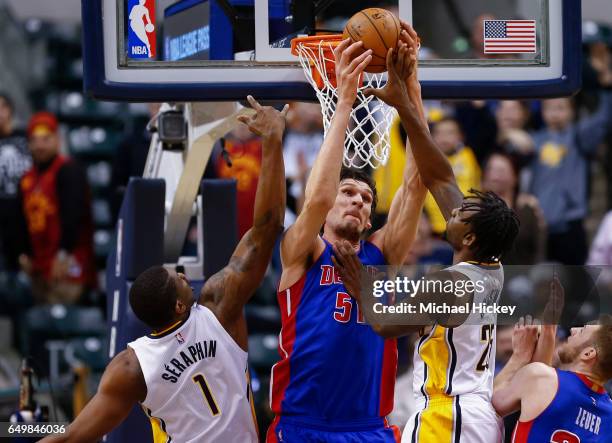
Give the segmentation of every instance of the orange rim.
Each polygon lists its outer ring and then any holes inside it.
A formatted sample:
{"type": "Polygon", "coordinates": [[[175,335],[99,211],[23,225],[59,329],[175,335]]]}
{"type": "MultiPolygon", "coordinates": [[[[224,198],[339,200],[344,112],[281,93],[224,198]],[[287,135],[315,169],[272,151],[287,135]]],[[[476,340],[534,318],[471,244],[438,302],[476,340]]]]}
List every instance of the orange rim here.
{"type": "Polygon", "coordinates": [[[325,48],[331,50],[337,46],[343,40],[343,36],[340,34],[330,34],[326,35],[319,35],[300,37],[295,38],[291,40],[291,53],[297,57],[298,53],[297,49],[298,45],[302,45],[306,47],[314,49],[319,47],[319,45],[322,41],[328,43],[325,48]]]}

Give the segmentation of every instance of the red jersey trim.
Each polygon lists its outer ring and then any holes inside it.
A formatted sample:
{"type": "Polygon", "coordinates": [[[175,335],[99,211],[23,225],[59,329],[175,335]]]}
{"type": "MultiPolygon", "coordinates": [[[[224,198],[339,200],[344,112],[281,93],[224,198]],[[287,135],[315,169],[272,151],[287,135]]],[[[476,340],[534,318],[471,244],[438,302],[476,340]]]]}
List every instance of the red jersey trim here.
{"type": "Polygon", "coordinates": [[[290,361],[296,336],[296,318],[302,294],[303,289],[308,273],[305,273],[300,279],[290,287],[283,291],[278,292],[278,299],[281,315],[283,325],[279,334],[279,343],[278,350],[281,360],[274,365],[271,371],[270,394],[270,406],[273,412],[279,416],[282,412],[282,402],[285,396],[285,392],[290,382],[290,361]]]}
{"type": "Polygon", "coordinates": [[[385,339],[384,346],[382,366],[380,385],[380,393],[379,414],[384,417],[392,412],[394,404],[394,393],[398,358],[397,343],[397,339],[385,339]]]}
{"type": "Polygon", "coordinates": [[[534,420],[526,422],[518,421],[516,426],[514,430],[511,442],[514,443],[528,443],[529,436],[534,420]]]}
{"type": "Polygon", "coordinates": [[[580,373],[574,372],[575,375],[590,389],[599,394],[602,394],[606,392],[604,387],[594,382],[584,375],[580,373]]]}

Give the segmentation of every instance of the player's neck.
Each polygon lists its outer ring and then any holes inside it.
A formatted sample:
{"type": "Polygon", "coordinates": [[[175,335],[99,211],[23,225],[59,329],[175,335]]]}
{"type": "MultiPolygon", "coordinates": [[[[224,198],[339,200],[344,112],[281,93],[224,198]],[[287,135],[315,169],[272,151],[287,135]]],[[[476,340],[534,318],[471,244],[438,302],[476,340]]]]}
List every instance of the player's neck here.
{"type": "Polygon", "coordinates": [[[596,374],[589,368],[579,362],[580,363],[567,365],[567,367],[562,369],[568,370],[581,375],[585,377],[597,386],[604,386],[607,381],[604,380],[596,374]]]}
{"type": "Polygon", "coordinates": [[[473,256],[473,254],[468,250],[459,250],[454,252],[453,259],[453,264],[457,264],[463,262],[473,262],[477,261],[473,256]]]}
{"type": "Polygon", "coordinates": [[[333,245],[337,242],[344,240],[349,241],[355,250],[355,251],[359,251],[360,243],[359,238],[355,239],[346,238],[346,237],[339,235],[333,231],[324,229],[323,237],[329,244],[333,245]]]}

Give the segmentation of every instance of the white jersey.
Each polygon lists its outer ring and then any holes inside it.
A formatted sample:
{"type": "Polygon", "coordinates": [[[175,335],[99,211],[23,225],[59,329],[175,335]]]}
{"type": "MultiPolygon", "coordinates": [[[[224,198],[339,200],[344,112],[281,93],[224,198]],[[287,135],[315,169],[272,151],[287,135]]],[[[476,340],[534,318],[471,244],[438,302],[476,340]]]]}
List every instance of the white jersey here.
{"type": "Polygon", "coordinates": [[[417,401],[436,396],[445,397],[472,394],[490,403],[492,394],[495,369],[496,327],[497,315],[493,313],[482,313],[473,311],[475,306],[492,305],[498,303],[503,285],[503,269],[501,264],[482,265],[463,262],[446,269],[458,272],[465,275],[474,282],[475,287],[483,290],[475,290],[469,316],[463,324],[454,328],[447,328],[437,325],[419,339],[415,347],[413,387],[417,401]]]}
{"type": "Polygon", "coordinates": [[[249,443],[258,441],[247,369],[247,353],[241,349],[219,322],[215,315],[206,307],[197,304],[190,310],[190,316],[184,321],[159,334],[142,337],[128,344],[136,353],[147,387],[147,395],[142,406],[152,425],[154,442],[174,442],[178,443],[199,442],[249,443]]]}

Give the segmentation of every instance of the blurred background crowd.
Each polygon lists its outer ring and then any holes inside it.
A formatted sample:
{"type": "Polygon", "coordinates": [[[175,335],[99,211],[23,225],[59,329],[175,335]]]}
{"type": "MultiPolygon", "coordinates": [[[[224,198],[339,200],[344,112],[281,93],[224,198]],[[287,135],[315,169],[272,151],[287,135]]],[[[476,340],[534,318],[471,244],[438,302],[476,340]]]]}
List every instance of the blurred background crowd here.
{"type": "MultiPolygon", "coordinates": [[[[114,225],[128,177],[142,175],[150,140],[145,124],[160,109],[158,104],[109,103],[92,100],[82,94],[82,60],[79,25],[57,21],[15,17],[8,3],[0,2],[0,421],[5,421],[17,405],[20,359],[27,355],[39,376],[38,391],[59,417],[72,418],[95,388],[106,363],[105,282],[106,257],[114,240],[114,225]]],[[[517,213],[522,224],[515,250],[503,259],[504,265],[533,265],[550,262],[572,265],[612,265],[612,152],[612,28],[601,23],[585,22],[583,36],[583,89],[576,97],[536,101],[426,101],[426,110],[434,140],[447,155],[462,190],[477,189],[496,191],[517,213]]],[[[252,377],[260,422],[266,423],[269,369],[276,360],[277,336],[280,325],[275,289],[281,263],[275,258],[260,289],[247,309],[252,377]]],[[[291,103],[284,147],[288,194],[287,227],[299,213],[303,202],[305,182],[323,139],[321,112],[318,103],[291,103]]],[[[219,142],[205,172],[206,177],[234,178],[237,182],[239,236],[250,228],[256,187],[261,165],[261,141],[241,125],[219,142]]],[[[444,221],[431,196],[427,198],[417,236],[406,265],[451,264],[452,252],[443,240],[444,221]]],[[[383,224],[393,195],[401,183],[406,135],[398,121],[392,126],[390,159],[386,166],[373,172],[379,196],[373,227],[383,224]]],[[[391,421],[402,426],[414,407],[406,392],[411,390],[411,340],[401,340],[396,409],[391,421]]],[[[500,369],[511,353],[511,327],[498,328],[497,364],[500,369]]],[[[612,298],[612,278],[602,274],[602,296],[612,298]]],[[[468,50],[477,51],[481,33],[475,25],[468,50]]],[[[185,244],[188,250],[195,240],[189,235],[185,244]]],[[[434,51],[424,48],[423,55],[435,57],[434,51]]]]}

